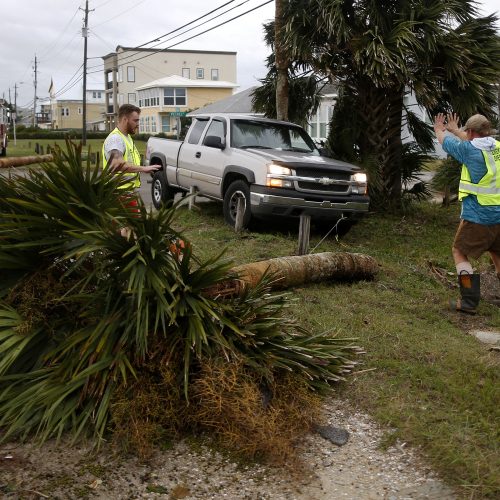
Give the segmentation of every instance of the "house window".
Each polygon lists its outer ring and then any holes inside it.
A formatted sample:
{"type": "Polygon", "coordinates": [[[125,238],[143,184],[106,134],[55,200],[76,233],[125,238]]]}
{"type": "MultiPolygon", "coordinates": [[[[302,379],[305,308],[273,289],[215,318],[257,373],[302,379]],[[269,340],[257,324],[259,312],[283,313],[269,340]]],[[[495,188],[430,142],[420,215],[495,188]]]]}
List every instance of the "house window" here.
{"type": "Polygon", "coordinates": [[[182,68],[182,77],[189,79],[190,79],[190,68],[182,68]]]}
{"type": "Polygon", "coordinates": [[[97,98],[100,99],[101,99],[102,95],[102,93],[101,92],[97,92],[97,98]]]}
{"type": "Polygon", "coordinates": [[[156,117],[152,116],[154,117],[151,117],[151,131],[154,133],[156,133],[156,117]]]}
{"type": "Polygon", "coordinates": [[[148,132],[150,131],[150,118],[148,115],[145,119],[145,123],[146,123],[145,127],[145,131],[148,132]]]}
{"type": "Polygon", "coordinates": [[[136,102],[136,94],[134,93],[128,93],[128,103],[131,104],[135,104],[136,102]]]}
{"type": "Polygon", "coordinates": [[[97,92],[94,91],[92,94],[93,99],[94,98],[97,98],[97,92]]]}
{"type": "Polygon", "coordinates": [[[139,129],[140,133],[144,133],[144,118],[141,117],[140,120],[140,124],[139,129]]]}
{"type": "Polygon", "coordinates": [[[168,116],[163,116],[161,117],[162,127],[162,132],[166,133],[170,132],[170,117],[168,116]]]}
{"type": "Polygon", "coordinates": [[[164,93],[163,104],[167,106],[186,106],[186,88],[171,88],[164,88],[164,93]]]}
{"type": "Polygon", "coordinates": [[[69,108],[61,108],[61,116],[69,116],[69,108]]]}
{"type": "Polygon", "coordinates": [[[204,77],[204,69],[202,68],[196,68],[196,78],[199,79],[203,79],[204,77]]]}
{"type": "Polygon", "coordinates": [[[135,67],[133,66],[127,66],[127,81],[130,82],[135,82],[135,67]]]}
{"type": "Polygon", "coordinates": [[[81,115],[82,115],[82,108],[78,107],[78,114],[81,115]]]}
{"type": "Polygon", "coordinates": [[[218,81],[219,79],[219,70],[216,68],[212,68],[211,71],[211,80],[218,81]]]}

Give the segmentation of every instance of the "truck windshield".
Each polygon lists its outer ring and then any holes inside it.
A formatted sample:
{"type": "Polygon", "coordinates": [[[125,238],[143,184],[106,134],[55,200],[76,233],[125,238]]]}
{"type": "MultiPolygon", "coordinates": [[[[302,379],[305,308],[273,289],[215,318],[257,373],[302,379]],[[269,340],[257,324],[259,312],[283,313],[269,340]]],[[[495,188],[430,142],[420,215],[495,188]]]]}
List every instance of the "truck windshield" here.
{"type": "Polygon", "coordinates": [[[231,146],[237,148],[251,148],[272,149],[310,153],[314,155],[320,155],[312,140],[303,129],[283,124],[250,120],[244,120],[236,119],[231,121],[231,146]]]}

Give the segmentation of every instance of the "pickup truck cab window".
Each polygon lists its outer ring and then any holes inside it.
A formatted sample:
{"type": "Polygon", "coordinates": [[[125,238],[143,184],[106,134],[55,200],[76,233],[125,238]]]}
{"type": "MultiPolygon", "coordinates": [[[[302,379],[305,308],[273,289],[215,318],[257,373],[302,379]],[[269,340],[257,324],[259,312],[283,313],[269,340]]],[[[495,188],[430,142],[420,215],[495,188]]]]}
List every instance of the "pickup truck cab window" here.
{"type": "Polygon", "coordinates": [[[284,151],[293,151],[307,153],[319,157],[319,153],[312,140],[303,129],[278,123],[248,120],[231,120],[231,147],[246,149],[249,148],[274,149],[284,151]]]}
{"type": "Polygon", "coordinates": [[[212,120],[212,121],[209,126],[205,135],[204,143],[205,145],[205,140],[208,136],[212,136],[219,137],[221,141],[221,143],[224,143],[225,139],[225,135],[224,124],[222,121],[218,120],[212,120]]]}
{"type": "Polygon", "coordinates": [[[208,119],[201,120],[197,118],[191,127],[191,130],[189,134],[188,141],[189,144],[198,144],[199,141],[208,123],[208,119]]]}

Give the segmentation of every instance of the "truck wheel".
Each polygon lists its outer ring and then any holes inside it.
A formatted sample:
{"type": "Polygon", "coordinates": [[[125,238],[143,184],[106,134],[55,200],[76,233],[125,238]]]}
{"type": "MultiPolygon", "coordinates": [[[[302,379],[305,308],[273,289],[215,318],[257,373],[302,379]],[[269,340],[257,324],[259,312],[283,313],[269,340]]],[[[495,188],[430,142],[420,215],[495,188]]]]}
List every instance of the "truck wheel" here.
{"type": "Polygon", "coordinates": [[[169,186],[165,180],[163,171],[158,171],[153,174],[153,177],[151,191],[152,201],[155,208],[159,210],[163,203],[173,200],[174,194],[169,186]]]}
{"type": "Polygon", "coordinates": [[[240,198],[244,199],[244,205],[245,209],[243,219],[243,228],[247,228],[249,226],[251,219],[250,196],[250,190],[248,184],[242,180],[237,180],[231,183],[224,195],[223,206],[224,219],[227,224],[233,227],[235,226],[238,201],[240,198]]]}

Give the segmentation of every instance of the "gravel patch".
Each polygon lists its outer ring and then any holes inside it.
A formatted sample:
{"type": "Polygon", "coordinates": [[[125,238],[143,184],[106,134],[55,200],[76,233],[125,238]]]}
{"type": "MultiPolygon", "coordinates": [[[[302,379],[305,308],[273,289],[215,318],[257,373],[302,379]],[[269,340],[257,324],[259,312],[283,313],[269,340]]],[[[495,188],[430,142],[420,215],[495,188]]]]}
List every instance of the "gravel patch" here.
{"type": "Polygon", "coordinates": [[[150,499],[155,498],[182,499],[280,500],[387,499],[433,499],[446,500],[456,498],[450,488],[445,485],[419,460],[414,452],[401,442],[383,452],[379,447],[384,432],[366,415],[353,409],[345,400],[333,399],[325,408],[326,419],[329,424],[346,429],[349,433],[349,441],[343,446],[336,446],[316,433],[308,436],[301,452],[305,470],[296,477],[286,470],[260,465],[239,463],[202,445],[191,446],[187,441],[178,442],[171,449],[156,452],[150,461],[143,463],[134,457],[115,456],[106,446],[97,454],[91,454],[86,446],[55,445],[52,441],[39,448],[30,444],[3,445],[0,450],[0,492],[4,498],[38,498],[150,499]]]}

